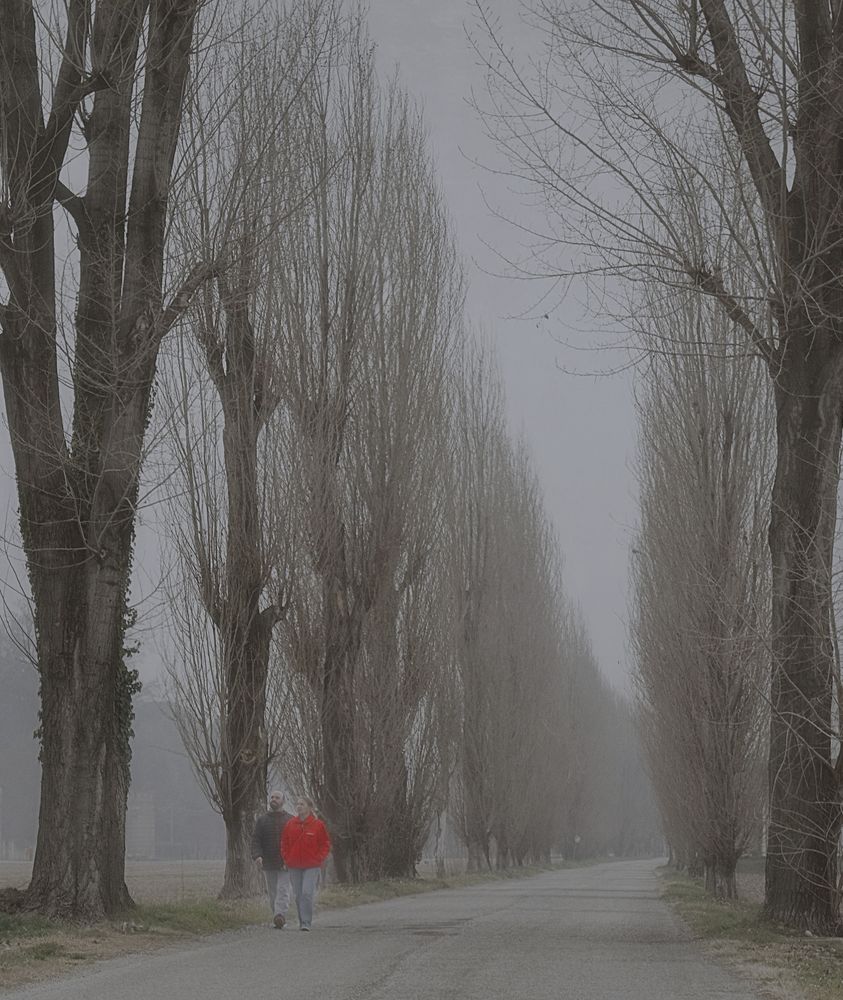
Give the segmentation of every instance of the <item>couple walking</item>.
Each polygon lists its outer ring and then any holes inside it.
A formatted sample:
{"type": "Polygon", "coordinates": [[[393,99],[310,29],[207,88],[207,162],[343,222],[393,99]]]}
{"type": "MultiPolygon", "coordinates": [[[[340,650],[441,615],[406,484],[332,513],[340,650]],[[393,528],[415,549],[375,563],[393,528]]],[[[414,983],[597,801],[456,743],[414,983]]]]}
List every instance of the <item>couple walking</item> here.
{"type": "Polygon", "coordinates": [[[257,820],[252,838],[252,858],[263,868],[274,926],[280,929],[284,927],[292,889],[296,904],[300,930],[307,931],[311,929],[313,906],[321,868],[330,851],[331,845],[324,823],[314,815],[312,801],[304,796],[295,801],[296,816],[292,815],[283,810],[284,796],[279,790],[270,794],[268,812],[257,820]]]}

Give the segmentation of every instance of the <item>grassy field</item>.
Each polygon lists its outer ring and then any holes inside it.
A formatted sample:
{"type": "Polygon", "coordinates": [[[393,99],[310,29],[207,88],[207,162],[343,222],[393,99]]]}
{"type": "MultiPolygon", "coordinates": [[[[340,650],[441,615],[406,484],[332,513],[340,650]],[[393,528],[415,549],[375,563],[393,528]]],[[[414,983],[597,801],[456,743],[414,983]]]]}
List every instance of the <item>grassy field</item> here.
{"type": "MultiPolygon", "coordinates": [[[[133,899],[138,903],[187,902],[215,896],[222,884],[224,869],[224,861],[180,861],[164,862],[130,861],[126,863],[126,882],[133,899]]],[[[23,888],[28,884],[31,872],[31,862],[0,862],[0,888],[11,887],[23,888]]]]}
{"type": "Polygon", "coordinates": [[[665,897],[694,933],[707,942],[715,954],[727,960],[764,989],[767,995],[785,1000],[843,1000],[843,940],[836,938],[822,938],[791,931],[762,919],[760,902],[753,900],[720,902],[707,895],[699,882],[664,870],[665,897]]]}
{"type": "MultiPolygon", "coordinates": [[[[207,934],[269,922],[270,915],[263,897],[232,903],[214,898],[222,882],[223,862],[127,863],[127,883],[137,906],[115,919],[88,926],[51,921],[38,917],[0,913],[0,990],[60,975],[77,966],[124,954],[154,950],[166,944],[207,934]]],[[[504,878],[523,878],[547,869],[523,868],[512,872],[452,875],[442,879],[427,875],[411,880],[392,880],[353,886],[329,885],[321,890],[318,900],[319,909],[337,909],[435,890],[477,884],[504,878]]],[[[0,863],[0,888],[26,886],[29,876],[29,865],[0,863]]]]}

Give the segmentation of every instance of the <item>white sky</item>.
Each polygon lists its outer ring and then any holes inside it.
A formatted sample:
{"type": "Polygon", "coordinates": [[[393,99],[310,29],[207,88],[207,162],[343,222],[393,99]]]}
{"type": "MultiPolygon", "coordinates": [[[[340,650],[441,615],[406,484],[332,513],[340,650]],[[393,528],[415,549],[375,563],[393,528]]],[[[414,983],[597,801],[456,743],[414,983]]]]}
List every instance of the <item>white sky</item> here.
{"type": "MultiPolygon", "coordinates": [[[[547,509],[555,524],[565,557],[568,589],[583,611],[601,669],[612,682],[623,686],[628,672],[625,633],[627,610],[627,553],[636,516],[635,486],[631,468],[636,438],[629,376],[593,377],[585,373],[606,368],[610,358],[586,349],[599,343],[598,321],[585,319],[576,287],[548,321],[523,318],[548,290],[544,284],[496,276],[503,269],[488,244],[509,256],[518,256],[520,234],[490,213],[483,196],[509,218],[525,217],[526,209],[504,180],[475,165],[500,163],[470,103],[472,88],[480,95],[484,75],[466,37],[472,14],[467,0],[370,0],[370,25],[386,74],[398,66],[401,82],[422,103],[445,195],[467,263],[470,285],[468,303],[469,318],[493,334],[506,386],[512,429],[526,438],[544,487],[547,509]]],[[[503,17],[507,40],[527,55],[534,40],[514,15],[516,0],[488,0],[485,5],[503,17]]]]}

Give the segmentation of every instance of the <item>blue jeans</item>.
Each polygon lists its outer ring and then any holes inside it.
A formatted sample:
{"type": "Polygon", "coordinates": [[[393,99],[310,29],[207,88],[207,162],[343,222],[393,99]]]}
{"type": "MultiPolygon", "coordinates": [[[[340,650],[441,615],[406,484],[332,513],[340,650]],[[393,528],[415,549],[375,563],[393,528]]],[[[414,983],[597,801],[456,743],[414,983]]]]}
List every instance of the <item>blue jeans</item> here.
{"type": "Polygon", "coordinates": [[[290,874],[287,870],[269,869],[264,868],[263,871],[266,883],[267,893],[272,914],[285,916],[290,902],[291,893],[290,874]]]}
{"type": "Polygon", "coordinates": [[[289,868],[289,874],[296,903],[300,927],[310,928],[313,916],[313,905],[320,874],[320,868],[289,868]]]}

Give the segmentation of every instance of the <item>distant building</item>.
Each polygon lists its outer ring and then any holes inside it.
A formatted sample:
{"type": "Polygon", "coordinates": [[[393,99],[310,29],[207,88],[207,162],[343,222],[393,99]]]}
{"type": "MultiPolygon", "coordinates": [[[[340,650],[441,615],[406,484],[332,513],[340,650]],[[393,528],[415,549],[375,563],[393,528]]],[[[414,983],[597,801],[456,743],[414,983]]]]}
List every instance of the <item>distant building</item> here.
{"type": "Polygon", "coordinates": [[[225,831],[221,817],[208,803],[198,782],[174,724],[162,702],[141,697],[135,705],[132,775],[127,822],[127,857],[158,859],[217,859],[225,857],[225,831]]]}
{"type": "MultiPolygon", "coordinates": [[[[225,857],[224,825],[218,814],[207,803],[182,746],[176,727],[160,702],[142,696],[136,701],[130,790],[128,803],[126,855],[132,859],[217,859],[225,857]]],[[[40,779],[39,748],[35,733],[38,726],[38,675],[14,646],[0,641],[0,796],[0,860],[32,860],[37,832],[40,779]]]]}

